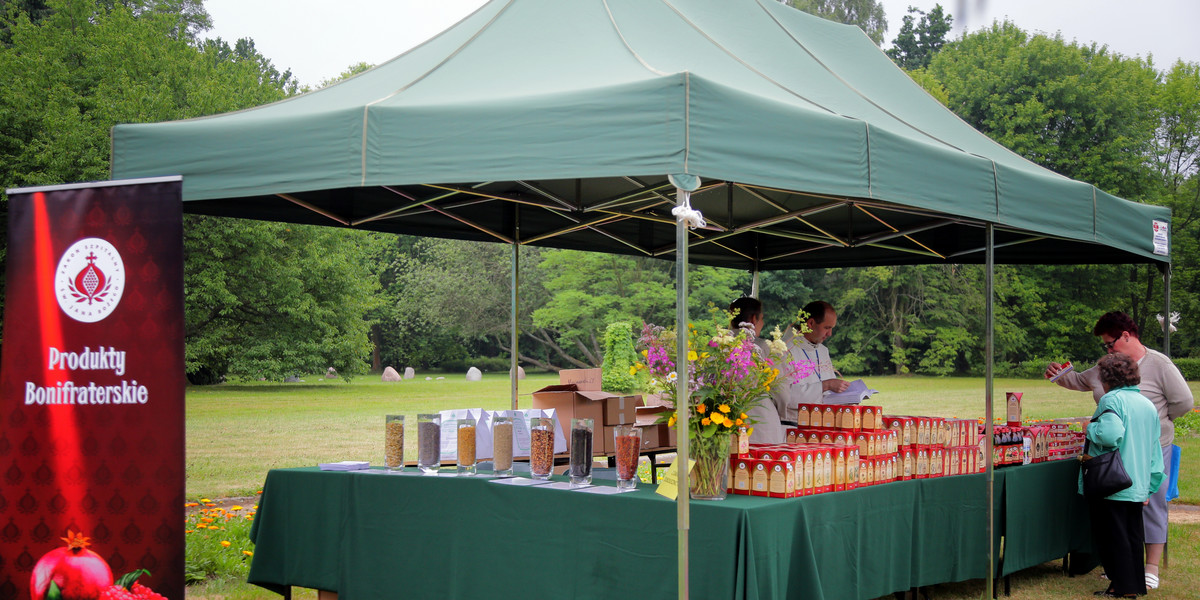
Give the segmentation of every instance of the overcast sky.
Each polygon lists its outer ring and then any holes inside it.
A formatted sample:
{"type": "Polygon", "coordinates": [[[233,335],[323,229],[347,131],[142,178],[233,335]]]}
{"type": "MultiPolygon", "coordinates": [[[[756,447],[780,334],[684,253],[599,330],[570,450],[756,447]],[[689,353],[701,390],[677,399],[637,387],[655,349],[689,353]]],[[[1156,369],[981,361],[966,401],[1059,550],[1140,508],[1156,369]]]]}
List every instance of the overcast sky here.
{"type": "MultiPolygon", "coordinates": [[[[314,86],[341,73],[354,63],[380,64],[450,26],[482,4],[485,0],[343,0],[335,4],[324,0],[204,0],[215,26],[204,37],[221,37],[230,43],[245,36],[254,39],[257,49],[281,70],[290,69],[300,83],[314,86]]],[[[1195,29],[1200,22],[1200,1],[1192,0],[943,0],[942,5],[954,18],[952,37],[990,25],[995,20],[1007,18],[1028,32],[1062,33],[1066,40],[1107,45],[1111,51],[1128,56],[1153,54],[1155,65],[1162,70],[1180,58],[1189,62],[1200,62],[1200,37],[1195,29]]],[[[938,2],[922,0],[882,0],[889,22],[884,47],[890,46],[910,5],[928,11],[938,2]]]]}

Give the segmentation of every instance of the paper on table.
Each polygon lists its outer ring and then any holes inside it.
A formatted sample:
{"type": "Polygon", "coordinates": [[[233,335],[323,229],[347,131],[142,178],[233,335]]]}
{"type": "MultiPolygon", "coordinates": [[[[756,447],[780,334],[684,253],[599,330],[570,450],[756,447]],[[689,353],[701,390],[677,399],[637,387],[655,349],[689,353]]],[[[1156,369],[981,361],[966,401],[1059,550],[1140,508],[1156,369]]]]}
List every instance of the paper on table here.
{"type": "Polygon", "coordinates": [[[872,389],[868,389],[865,383],[861,378],[850,383],[848,388],[842,392],[836,393],[831,392],[824,395],[821,403],[828,404],[846,405],[853,404],[858,404],[863,400],[868,398],[879,391],[872,389]]]}
{"type": "Polygon", "coordinates": [[[567,481],[548,483],[545,488],[549,489],[570,490],[579,490],[592,486],[585,484],[573,484],[567,481]]]}
{"type": "Polygon", "coordinates": [[[548,484],[549,480],[538,480],[520,477],[511,477],[513,478],[494,479],[489,482],[493,483],[517,486],[535,486],[548,484]]]}
{"type": "Polygon", "coordinates": [[[611,486],[592,486],[584,488],[579,488],[580,491],[586,493],[591,493],[605,495],[618,494],[630,491],[634,491],[634,488],[624,489],[611,486]]]}
{"type": "Polygon", "coordinates": [[[324,471],[346,471],[367,469],[370,466],[368,461],[339,461],[341,462],[329,463],[319,463],[319,468],[324,471]]]}

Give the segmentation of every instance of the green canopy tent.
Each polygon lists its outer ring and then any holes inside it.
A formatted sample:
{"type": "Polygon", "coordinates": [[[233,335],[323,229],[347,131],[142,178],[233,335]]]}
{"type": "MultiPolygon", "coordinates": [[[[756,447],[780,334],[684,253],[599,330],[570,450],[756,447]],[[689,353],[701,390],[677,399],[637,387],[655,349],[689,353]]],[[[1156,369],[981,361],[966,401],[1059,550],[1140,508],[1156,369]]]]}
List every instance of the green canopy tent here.
{"type": "MultiPolygon", "coordinates": [[[[178,122],[120,125],[113,130],[113,178],[183,175],[184,210],[192,213],[352,227],[379,231],[510,243],[565,248],[674,258],[679,266],[679,320],[686,319],[686,265],[692,263],[758,271],[833,266],[932,263],[985,263],[989,266],[986,406],[991,423],[991,264],[1014,263],[1169,262],[1169,243],[1154,234],[1170,225],[1168,209],[1128,202],[1030,163],[975,131],[913,83],[857,28],[820,20],[769,0],[492,0],[435,38],[361,75],[309,94],[239,112],[178,122]],[[670,212],[679,204],[701,211],[705,225],[687,230],[670,212]]],[[[686,594],[687,502],[680,503],[681,593],[686,594]]],[[[680,436],[680,455],[687,457],[686,436],[680,436]]]]}

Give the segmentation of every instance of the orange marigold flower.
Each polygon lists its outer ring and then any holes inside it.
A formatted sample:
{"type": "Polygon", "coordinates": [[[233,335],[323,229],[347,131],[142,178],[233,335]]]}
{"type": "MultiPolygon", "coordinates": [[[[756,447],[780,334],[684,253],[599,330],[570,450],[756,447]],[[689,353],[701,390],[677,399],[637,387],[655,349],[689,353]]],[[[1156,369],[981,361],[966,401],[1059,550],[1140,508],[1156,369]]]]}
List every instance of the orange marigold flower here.
{"type": "Polygon", "coordinates": [[[214,519],[206,517],[201,519],[201,521],[205,523],[210,523],[214,522],[214,519]]]}
{"type": "Polygon", "coordinates": [[[718,410],[722,413],[728,414],[729,413],[731,409],[730,408],[727,404],[722,404],[718,406],[718,410]]]}
{"type": "Polygon", "coordinates": [[[253,556],[253,552],[248,550],[243,550],[242,553],[247,556],[251,557],[253,556]]]}
{"type": "Polygon", "coordinates": [[[697,410],[700,414],[704,414],[707,410],[706,404],[702,403],[697,406],[697,410]]]}
{"type": "Polygon", "coordinates": [[[701,424],[705,426],[711,425],[712,420],[706,417],[701,420],[701,424]]]}
{"type": "Polygon", "coordinates": [[[232,543],[226,540],[221,540],[220,545],[224,547],[230,547],[232,543]]]}

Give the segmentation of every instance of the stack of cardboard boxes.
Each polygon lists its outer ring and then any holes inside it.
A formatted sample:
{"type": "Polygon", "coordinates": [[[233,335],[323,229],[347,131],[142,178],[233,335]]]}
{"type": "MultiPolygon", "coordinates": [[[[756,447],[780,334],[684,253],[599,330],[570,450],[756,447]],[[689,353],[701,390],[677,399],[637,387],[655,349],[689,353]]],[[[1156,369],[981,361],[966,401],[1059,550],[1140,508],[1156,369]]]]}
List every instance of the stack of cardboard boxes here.
{"type": "Polygon", "coordinates": [[[563,430],[569,431],[571,418],[590,418],[594,420],[595,433],[593,447],[596,452],[610,454],[615,452],[614,428],[618,425],[636,424],[637,418],[637,408],[642,406],[642,396],[615,394],[601,390],[601,369],[596,369],[560,370],[560,384],[545,387],[532,393],[532,407],[536,409],[554,409],[563,430]]]}

